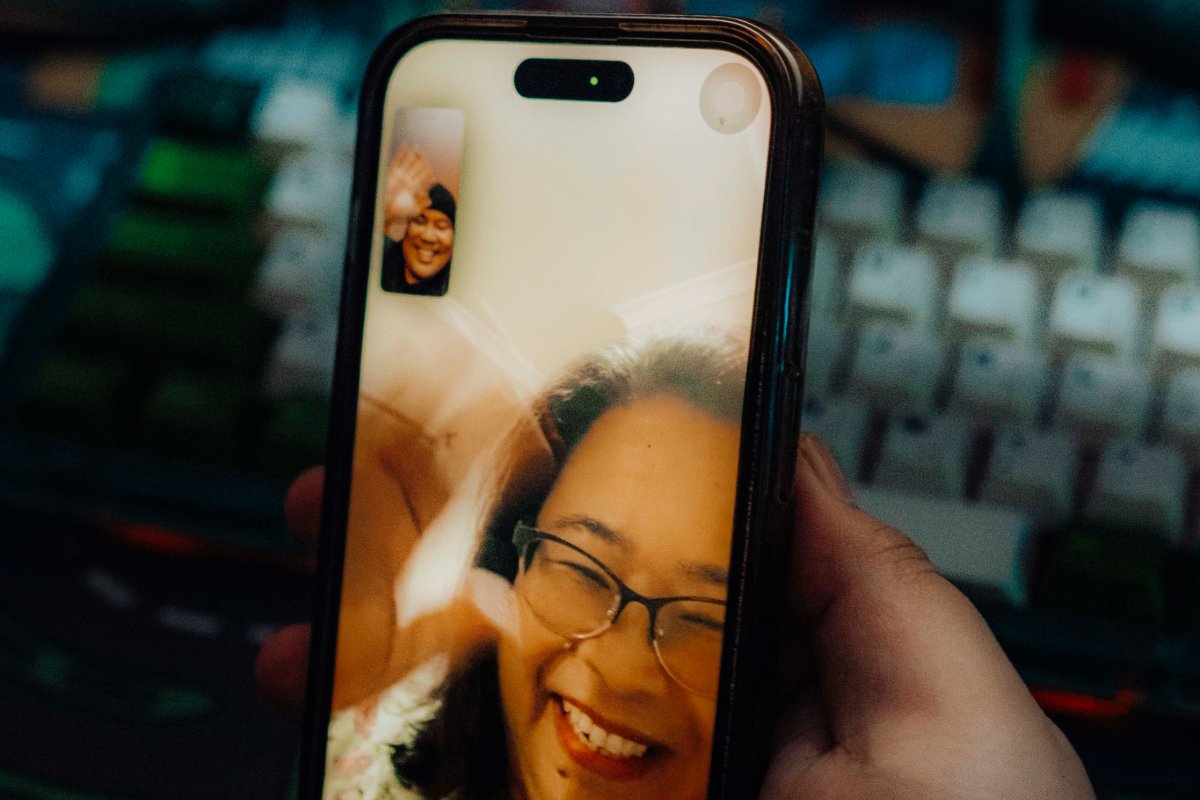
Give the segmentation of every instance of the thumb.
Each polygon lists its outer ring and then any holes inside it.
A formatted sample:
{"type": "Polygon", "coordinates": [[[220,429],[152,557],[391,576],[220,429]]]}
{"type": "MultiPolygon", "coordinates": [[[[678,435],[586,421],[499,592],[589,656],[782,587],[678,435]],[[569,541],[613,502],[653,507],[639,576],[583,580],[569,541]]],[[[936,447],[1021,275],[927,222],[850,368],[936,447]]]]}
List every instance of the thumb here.
{"type": "MultiPolygon", "coordinates": [[[[979,613],[959,591],[937,573],[924,553],[910,538],[853,507],[846,482],[831,455],[817,438],[805,435],[800,442],[796,484],[796,524],[791,581],[794,608],[812,635],[822,692],[834,741],[842,744],[876,726],[917,716],[977,714],[986,703],[1004,704],[1010,714],[1041,713],[979,613]]],[[[988,707],[989,715],[1001,709],[988,707]]]]}

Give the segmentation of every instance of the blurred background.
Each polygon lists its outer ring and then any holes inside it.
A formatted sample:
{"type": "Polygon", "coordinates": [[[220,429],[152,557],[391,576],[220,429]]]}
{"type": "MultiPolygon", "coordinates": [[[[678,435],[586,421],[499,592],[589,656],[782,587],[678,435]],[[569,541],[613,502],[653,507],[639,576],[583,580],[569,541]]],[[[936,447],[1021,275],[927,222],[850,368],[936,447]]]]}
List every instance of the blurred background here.
{"type": "MultiPolygon", "coordinates": [[[[387,0],[0,0],[0,797],[66,800],[154,798],[285,798],[291,794],[297,731],[258,699],[251,680],[255,648],[272,629],[307,616],[314,564],[287,536],[280,509],[290,477],[322,460],[358,87],[367,56],[389,29],[422,13],[500,6],[387,0]]],[[[1200,2],[1184,0],[1029,0],[874,2],[863,0],[581,2],[527,5],[554,10],[723,13],[758,18],[788,32],[813,58],[829,99],[828,161],[821,210],[804,426],[825,436],[869,509],[912,532],[940,567],[976,600],[1043,707],[1069,732],[1105,800],[1200,798],[1200,514],[1200,104],[1200,2]]]]}

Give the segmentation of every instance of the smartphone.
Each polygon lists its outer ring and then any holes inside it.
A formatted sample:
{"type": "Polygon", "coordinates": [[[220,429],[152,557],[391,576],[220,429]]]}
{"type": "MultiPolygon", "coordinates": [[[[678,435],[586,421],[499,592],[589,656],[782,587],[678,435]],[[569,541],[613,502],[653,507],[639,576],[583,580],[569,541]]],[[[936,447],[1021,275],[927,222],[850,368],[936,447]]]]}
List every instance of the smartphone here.
{"type": "Polygon", "coordinates": [[[337,357],[301,793],[305,798],[741,798],[753,796],[764,767],[773,674],[803,373],[804,315],[821,138],[822,92],[810,65],[792,43],[760,24],[727,18],[473,14],[426,17],[397,30],[376,52],[364,84],[337,357]]]}

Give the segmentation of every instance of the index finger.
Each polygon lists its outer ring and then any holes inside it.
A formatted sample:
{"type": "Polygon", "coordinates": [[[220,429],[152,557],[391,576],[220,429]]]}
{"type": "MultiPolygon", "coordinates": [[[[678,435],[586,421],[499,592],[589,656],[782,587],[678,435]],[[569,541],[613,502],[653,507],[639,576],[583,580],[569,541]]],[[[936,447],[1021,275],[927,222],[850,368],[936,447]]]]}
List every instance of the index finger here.
{"type": "Polygon", "coordinates": [[[325,471],[323,466],[315,466],[305,471],[295,479],[289,488],[285,500],[285,517],[289,527],[298,540],[307,548],[315,550],[318,543],[325,471]]]}

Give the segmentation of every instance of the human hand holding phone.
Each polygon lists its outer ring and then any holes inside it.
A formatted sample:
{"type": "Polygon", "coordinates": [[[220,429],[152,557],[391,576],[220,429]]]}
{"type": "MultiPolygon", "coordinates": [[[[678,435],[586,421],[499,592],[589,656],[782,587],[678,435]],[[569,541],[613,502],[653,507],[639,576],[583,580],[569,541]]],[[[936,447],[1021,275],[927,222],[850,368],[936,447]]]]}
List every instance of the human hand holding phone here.
{"type": "Polygon", "coordinates": [[[978,800],[982,798],[1088,800],[1095,797],[1080,760],[1062,732],[1043,714],[975,607],[936,570],[913,540],[855,508],[848,484],[825,445],[807,435],[801,443],[796,482],[796,521],[788,599],[811,647],[813,672],[784,712],[762,797],[774,800],[797,798],[860,798],[978,800]]]}
{"type": "MultiPolygon", "coordinates": [[[[797,509],[787,603],[800,632],[791,644],[809,655],[804,662],[787,664],[780,676],[780,701],[784,706],[763,791],[764,800],[820,799],[935,798],[974,800],[980,798],[1089,800],[1095,797],[1081,763],[1065,737],[1040,710],[974,607],[936,572],[912,540],[854,508],[845,481],[825,446],[808,435],[800,443],[796,480],[797,509]]],[[[305,624],[281,630],[263,646],[256,673],[264,694],[288,714],[297,715],[303,706],[309,632],[305,624]]],[[[316,469],[300,477],[289,492],[286,516],[301,541],[315,545],[323,470],[316,469]]]]}

